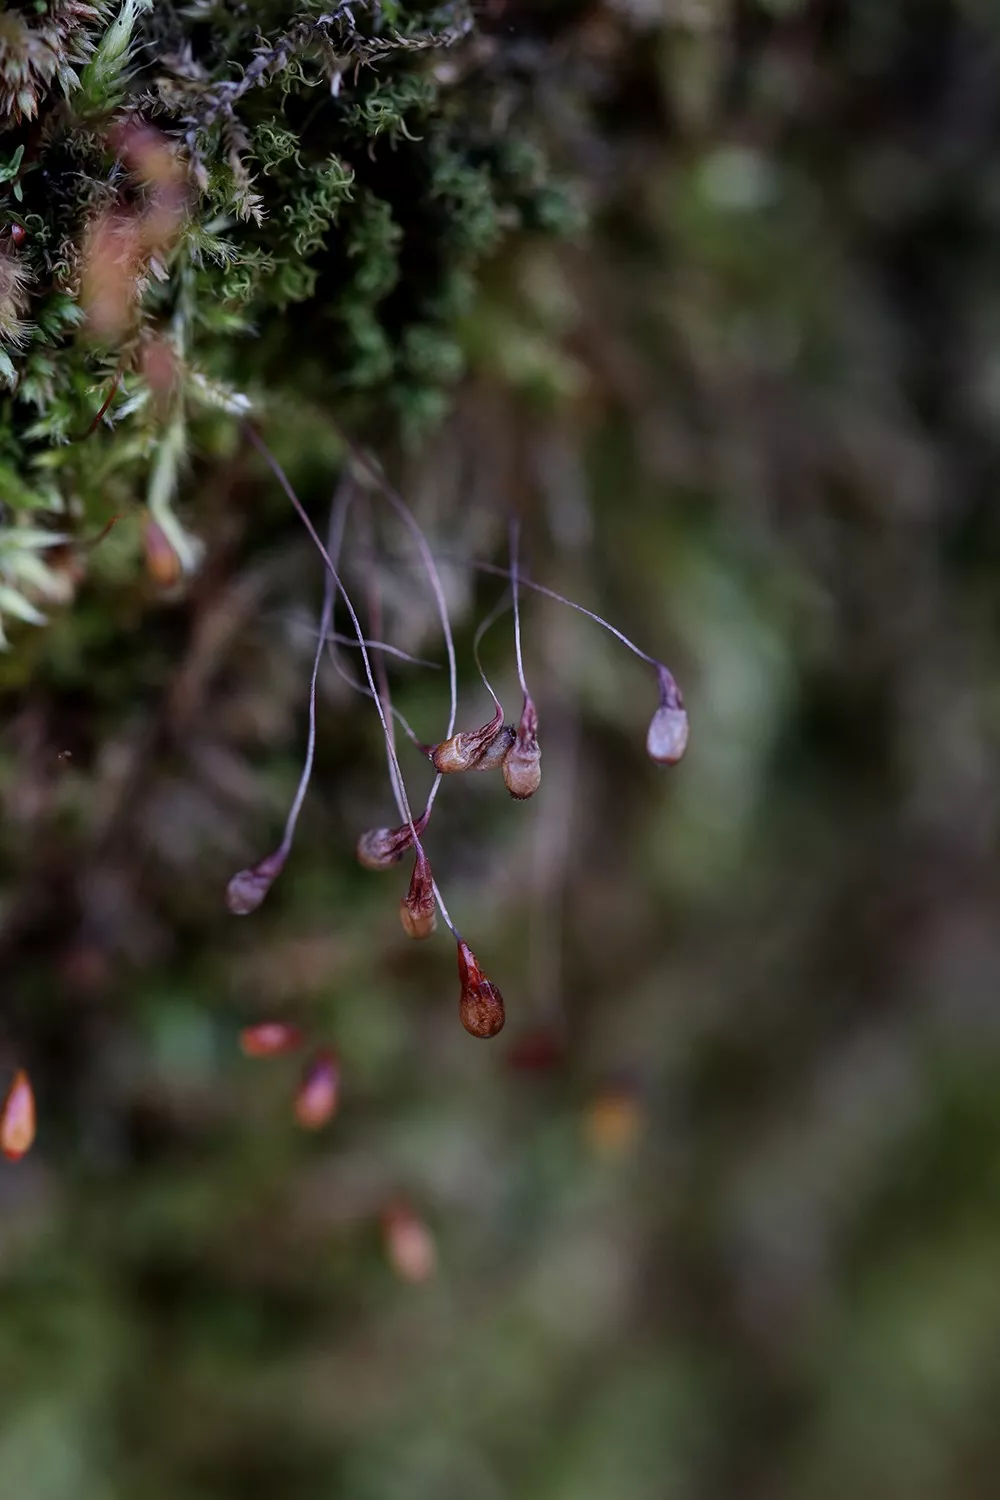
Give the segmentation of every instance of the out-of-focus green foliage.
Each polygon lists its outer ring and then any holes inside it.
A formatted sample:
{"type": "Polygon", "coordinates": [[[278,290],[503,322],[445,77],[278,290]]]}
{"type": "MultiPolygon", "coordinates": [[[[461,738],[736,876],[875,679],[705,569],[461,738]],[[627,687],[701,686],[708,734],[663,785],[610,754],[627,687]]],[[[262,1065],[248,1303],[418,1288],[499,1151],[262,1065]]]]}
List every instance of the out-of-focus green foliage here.
{"type": "MultiPolygon", "coordinates": [[[[531,573],[595,606],[677,670],[692,716],[688,759],[664,776],[641,753],[652,690],[642,668],[599,632],[541,599],[525,603],[526,666],[542,719],[544,780],[535,801],[515,808],[489,779],[442,794],[427,843],[454,916],[508,1000],[508,1029],[492,1044],[461,1033],[452,947],[406,944],[394,911],[406,877],[361,872],[350,855],[358,831],[393,818],[374,712],[331,673],[321,692],[318,774],[293,858],[259,914],[238,922],[223,912],[225,879],[273,844],[298,771],[319,573],[264,469],[232,446],[195,472],[187,502],[208,550],[200,574],[174,599],[135,577],[127,519],[93,553],[75,605],[12,652],[2,751],[3,1065],[28,1065],[39,1093],[40,1139],[21,1165],[0,1168],[0,1486],[27,1500],[842,1500],[994,1500],[1000,1460],[995,1414],[1000,1376],[1000,1108],[997,625],[999,28],[987,6],[882,7],[863,0],[739,5],[493,1],[482,22],[519,78],[520,106],[559,172],[584,184],[596,227],[572,252],[529,233],[497,255],[457,334],[467,367],[452,420],[398,474],[443,563],[468,682],[473,624],[502,587],[467,565],[471,553],[502,559],[506,508],[520,510],[531,573]],[[306,1138],[290,1122],[296,1063],[241,1060],[237,1027],[275,1015],[303,1022],[340,1048],[344,1101],[328,1132],[306,1138]],[[403,1198],[436,1237],[437,1275],[409,1285],[387,1257],[380,1216],[403,1198]],[[561,1061],[530,1072],[524,1044],[542,1027],[561,1061]]],[[[443,659],[423,578],[374,495],[388,635],[409,650],[443,659]]],[[[318,517],[342,455],[304,401],[282,407],[268,434],[318,517]]],[[[391,666],[397,704],[428,738],[447,716],[441,673],[391,666]]],[[[487,666],[508,706],[518,703],[507,623],[487,636],[487,666]]],[[[360,599],[366,538],[347,538],[360,599]]]]}

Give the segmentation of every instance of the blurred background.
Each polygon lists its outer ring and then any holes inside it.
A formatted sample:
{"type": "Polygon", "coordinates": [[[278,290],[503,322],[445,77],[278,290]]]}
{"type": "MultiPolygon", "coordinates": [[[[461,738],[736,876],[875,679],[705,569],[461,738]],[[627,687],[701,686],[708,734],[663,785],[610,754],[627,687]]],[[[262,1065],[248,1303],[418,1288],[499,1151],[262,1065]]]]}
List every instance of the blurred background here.
{"type": "MultiPolygon", "coordinates": [[[[38,1097],[39,1139],[20,1164],[0,1163],[0,1496],[29,1500],[740,1500],[984,1500],[1000,1490],[1000,935],[997,908],[1000,390],[1000,23],[978,0],[896,5],[857,0],[489,0],[482,12],[482,68],[500,42],[533,123],[587,208],[591,227],[566,244],[524,234],[489,268],[460,333],[468,370],[444,425],[413,452],[381,453],[439,556],[458,644],[462,726],[489,714],[472,662],[473,629],[504,591],[472,558],[504,565],[507,516],[520,515],[530,575],[598,610],[676,672],[692,718],[688,757],[668,772],[643,755],[656,680],[606,633],[541,597],[524,601],[525,666],[541,719],[544,782],[535,800],[515,806],[494,776],[445,784],[427,844],[454,918],[507,999],[507,1029],[488,1044],[461,1031],[453,942],[407,943],[396,916],[409,868],[371,875],[352,856],[362,829],[394,820],[376,715],[328,665],[320,680],[318,765],[293,857],[259,913],[237,921],[223,905],[229,875],[275,846],[299,771],[322,570],[261,459],[239,447],[196,468],[184,513],[207,553],[192,585],[176,593],[124,567],[128,519],[101,545],[75,606],[12,653],[3,675],[0,1088],[25,1065],[38,1097]],[[292,1117],[301,1058],[245,1059],[238,1030],[260,1020],[288,1020],[339,1052],[343,1088],[334,1120],[310,1135],[292,1117]]],[[[381,583],[388,639],[441,665],[435,605],[405,535],[374,491],[347,534],[348,577],[381,583]]],[[[336,438],[291,410],[264,430],[319,525],[344,457],[336,438]]],[[[439,739],[448,713],[444,672],[390,662],[395,701],[425,740],[439,739]]],[[[519,704],[508,614],[485,637],[486,665],[512,717],[519,704]]],[[[428,770],[406,743],[403,765],[416,800],[428,770]]]]}

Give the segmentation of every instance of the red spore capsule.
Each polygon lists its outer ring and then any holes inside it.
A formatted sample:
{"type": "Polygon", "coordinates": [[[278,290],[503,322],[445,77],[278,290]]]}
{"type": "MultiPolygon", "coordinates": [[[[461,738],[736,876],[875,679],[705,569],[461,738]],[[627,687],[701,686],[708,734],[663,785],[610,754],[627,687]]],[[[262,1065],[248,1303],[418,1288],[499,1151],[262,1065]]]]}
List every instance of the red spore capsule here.
{"type": "Polygon", "coordinates": [[[505,1021],[505,1008],[501,992],[483,973],[473,952],[463,940],[459,938],[457,949],[458,968],[461,982],[460,1005],[460,1018],[465,1029],[473,1036],[484,1039],[492,1038],[503,1028],[505,1021]]]}
{"type": "Polygon", "coordinates": [[[26,1154],[34,1141],[36,1128],[35,1100],[29,1077],[25,1069],[18,1069],[6,1097],[0,1117],[0,1149],[9,1161],[18,1161],[26,1154]]]}
{"type": "Polygon", "coordinates": [[[295,1115],[299,1125],[308,1130],[319,1130],[331,1120],[335,1114],[339,1098],[340,1073],[335,1054],[329,1050],[322,1050],[307,1065],[295,1101],[295,1115]]]}
{"type": "Polygon", "coordinates": [[[297,1049],[303,1042],[303,1033],[299,1027],[281,1022],[265,1022],[243,1029],[240,1034],[240,1048],[247,1057],[261,1058],[278,1055],[297,1049]]]}
{"type": "Polygon", "coordinates": [[[414,869],[408,893],[400,902],[400,917],[403,928],[409,937],[419,940],[431,936],[436,929],[436,900],[431,868],[425,852],[421,848],[417,851],[414,869]]]}

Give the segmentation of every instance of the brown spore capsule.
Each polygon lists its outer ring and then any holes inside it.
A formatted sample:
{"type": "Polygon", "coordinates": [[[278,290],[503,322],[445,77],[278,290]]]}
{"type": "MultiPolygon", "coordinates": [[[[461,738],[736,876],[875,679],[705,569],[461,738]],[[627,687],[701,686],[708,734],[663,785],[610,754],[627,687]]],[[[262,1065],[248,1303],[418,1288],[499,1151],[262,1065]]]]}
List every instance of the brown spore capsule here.
{"type": "Polygon", "coordinates": [[[458,773],[469,769],[469,754],[467,746],[467,735],[463,732],[433,747],[429,755],[436,770],[442,774],[458,773]]]}
{"type": "Polygon", "coordinates": [[[654,714],[649,726],[646,743],[647,753],[657,763],[671,765],[676,764],[684,755],[688,740],[689,728],[688,717],[684,707],[682,694],[672,675],[664,665],[657,666],[660,697],[660,705],[654,714]]]}
{"type": "Polygon", "coordinates": [[[242,870],[232,877],[227,887],[226,900],[229,911],[235,915],[247,915],[256,910],[263,902],[274,881],[280,873],[285,863],[286,853],[279,849],[254,866],[242,870]]]}
{"type": "Polygon", "coordinates": [[[473,952],[462,939],[458,939],[457,946],[458,971],[461,983],[460,1002],[460,1017],[463,1027],[473,1036],[484,1039],[492,1038],[501,1031],[505,1022],[505,1009],[502,993],[483,973],[473,952]]]}
{"type": "Polygon", "coordinates": [[[503,725],[496,733],[493,738],[485,747],[473,765],[468,768],[474,771],[489,771],[501,768],[515,740],[516,732],[511,725],[503,725]]]}
{"type": "Polygon", "coordinates": [[[521,718],[515,737],[505,754],[503,761],[503,778],[509,794],[517,800],[525,800],[534,795],[540,785],[541,775],[540,765],[541,753],[537,735],[538,726],[537,713],[532,699],[526,694],[521,718]]]}
{"type": "Polygon", "coordinates": [[[28,1074],[24,1069],[18,1069],[8,1091],[0,1117],[0,1149],[9,1161],[18,1161],[27,1153],[34,1141],[36,1130],[36,1118],[34,1094],[28,1074]]]}
{"type": "Polygon", "coordinates": [[[404,930],[411,939],[419,940],[430,937],[436,929],[436,900],[432,873],[429,861],[422,848],[418,848],[408,893],[400,902],[400,919],[404,930]]]}
{"type": "Polygon", "coordinates": [[[477,729],[456,734],[431,749],[430,758],[439,774],[451,774],[474,770],[491,770],[500,765],[513,737],[513,730],[508,730],[503,724],[503,710],[499,704],[492,719],[477,729]]]}
{"type": "MultiPolygon", "coordinates": [[[[366,831],[359,839],[356,848],[356,858],[366,868],[376,872],[396,866],[413,845],[413,830],[408,823],[395,828],[378,828],[366,831]]],[[[426,826],[428,814],[424,813],[415,822],[414,827],[419,837],[426,826]]]]}
{"type": "Polygon", "coordinates": [[[24,225],[13,221],[10,225],[10,237],[12,244],[16,247],[20,247],[25,241],[27,237],[27,231],[24,225]]]}

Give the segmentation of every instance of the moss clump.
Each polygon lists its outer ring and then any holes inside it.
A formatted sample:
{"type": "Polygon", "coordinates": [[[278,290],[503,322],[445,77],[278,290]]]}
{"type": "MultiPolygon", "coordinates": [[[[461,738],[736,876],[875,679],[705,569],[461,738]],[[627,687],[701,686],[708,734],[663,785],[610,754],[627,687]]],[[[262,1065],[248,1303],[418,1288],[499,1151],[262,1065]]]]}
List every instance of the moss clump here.
{"type": "Polygon", "coordinates": [[[10,535],[0,556],[2,582],[22,599],[25,618],[42,603],[50,582],[37,535],[39,515],[95,524],[144,497],[185,565],[195,557],[170,509],[191,450],[211,453],[227,420],[273,402],[331,408],[354,424],[372,417],[411,434],[439,414],[464,362],[454,328],[470,300],[477,265],[513,227],[562,228],[570,209],[531,143],[511,138],[494,105],[507,84],[493,48],[478,49],[467,3],[265,3],[242,7],[126,0],[120,5],[24,1],[0,16],[0,489],[8,532],[31,522],[26,550],[10,535]]]}

